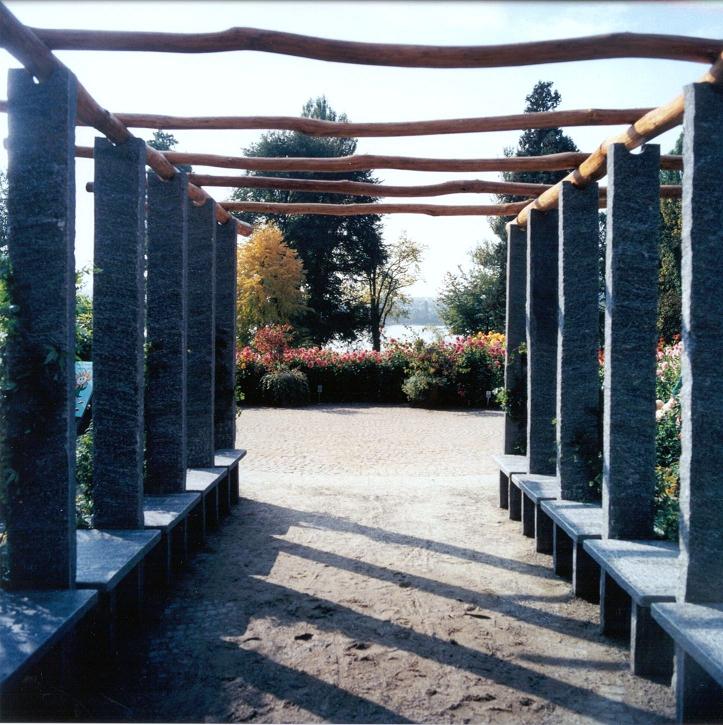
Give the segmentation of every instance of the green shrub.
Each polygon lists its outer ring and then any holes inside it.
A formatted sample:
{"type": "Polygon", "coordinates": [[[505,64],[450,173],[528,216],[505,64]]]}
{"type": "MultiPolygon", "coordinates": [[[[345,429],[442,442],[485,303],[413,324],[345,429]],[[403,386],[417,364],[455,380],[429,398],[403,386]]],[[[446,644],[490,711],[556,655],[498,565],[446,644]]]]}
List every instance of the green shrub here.
{"type": "Polygon", "coordinates": [[[285,407],[294,407],[306,405],[309,401],[309,387],[307,378],[300,370],[278,369],[265,374],[261,379],[261,388],[264,401],[269,405],[285,407]]]}
{"type": "Polygon", "coordinates": [[[93,511],[92,498],[93,474],[93,428],[91,424],[85,432],[76,438],[76,518],[78,528],[91,528],[93,511]]]}

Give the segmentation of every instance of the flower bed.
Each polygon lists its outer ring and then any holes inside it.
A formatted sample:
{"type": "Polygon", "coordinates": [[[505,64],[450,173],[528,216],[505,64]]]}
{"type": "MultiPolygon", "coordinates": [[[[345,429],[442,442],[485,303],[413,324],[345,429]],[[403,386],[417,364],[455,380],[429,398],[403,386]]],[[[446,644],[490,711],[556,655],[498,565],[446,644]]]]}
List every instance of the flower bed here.
{"type": "Polygon", "coordinates": [[[360,350],[348,352],[339,352],[324,348],[293,348],[279,344],[278,335],[270,345],[265,338],[255,340],[253,347],[245,347],[237,352],[237,389],[247,404],[256,405],[265,403],[261,381],[266,374],[275,369],[283,368],[302,372],[307,378],[312,402],[343,403],[357,402],[380,403],[409,403],[434,407],[481,407],[487,404],[486,393],[503,384],[504,336],[494,333],[463,338],[453,342],[424,343],[420,340],[410,343],[393,342],[382,352],[360,350]]]}

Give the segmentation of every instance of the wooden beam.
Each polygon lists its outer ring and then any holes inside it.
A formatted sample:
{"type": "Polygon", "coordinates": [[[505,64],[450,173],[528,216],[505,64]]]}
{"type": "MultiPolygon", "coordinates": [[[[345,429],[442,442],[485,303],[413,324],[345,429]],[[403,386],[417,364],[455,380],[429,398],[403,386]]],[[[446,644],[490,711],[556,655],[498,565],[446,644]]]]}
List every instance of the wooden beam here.
{"type": "Polygon", "coordinates": [[[515,214],[525,206],[526,202],[485,205],[445,205],[423,204],[394,204],[372,203],[350,204],[291,203],[243,202],[228,201],[220,203],[230,212],[250,212],[267,214],[300,215],[306,214],[332,216],[356,216],[390,214],[422,214],[432,216],[506,216],[515,214]]]}
{"type": "Polygon", "coordinates": [[[351,42],[262,29],[235,27],[224,31],[205,33],[186,33],[42,29],[38,28],[33,31],[49,48],[59,50],[105,50],[201,53],[248,50],[345,63],[384,66],[438,68],[483,68],[521,66],[562,62],[616,58],[652,58],[712,63],[723,47],[720,39],[655,34],[621,33],[521,43],[479,46],[436,46],[351,42]]]}
{"type": "MultiPolygon", "coordinates": [[[[114,114],[117,119],[127,127],[172,130],[283,130],[294,131],[317,137],[395,137],[486,132],[580,126],[593,126],[632,123],[651,109],[647,108],[626,109],[586,109],[505,115],[485,117],[384,123],[359,123],[337,122],[289,116],[234,116],[184,117],[164,115],[125,113],[114,114]]],[[[7,112],[7,101],[0,99],[0,112],[7,112]]],[[[77,125],[89,125],[80,118],[77,125]]]]}
{"type": "MultiPolygon", "coordinates": [[[[328,173],[378,169],[388,169],[443,172],[549,171],[573,169],[588,157],[589,153],[567,152],[539,156],[472,159],[440,159],[416,157],[365,155],[325,158],[291,157],[250,157],[178,152],[164,152],[165,157],[172,163],[267,172],[291,172],[310,171],[328,173]]],[[[661,157],[661,169],[682,170],[682,156],[666,155],[661,157]]],[[[92,158],[93,147],[76,147],[76,157],[92,158]]]]}
{"type": "MultiPolygon", "coordinates": [[[[6,6],[0,3],[0,35],[2,46],[16,58],[31,73],[41,82],[49,78],[56,69],[67,67],[58,60],[35,34],[16,19],[6,6]]],[[[77,87],[77,115],[86,125],[96,128],[115,144],[121,144],[134,137],[119,119],[98,104],[79,81],[77,87]]],[[[172,163],[160,152],[147,146],[146,151],[146,163],[162,178],[171,179],[177,172],[172,163]]],[[[222,224],[233,218],[209,196],[203,189],[189,184],[189,196],[195,203],[202,204],[209,200],[215,204],[216,218],[222,224]]],[[[239,234],[249,235],[252,230],[252,226],[234,219],[239,234]]]]}
{"type": "MultiPolygon", "coordinates": [[[[646,114],[622,133],[607,138],[582,164],[524,208],[517,216],[514,223],[520,226],[525,226],[531,210],[536,209],[544,212],[557,206],[563,181],[567,180],[578,186],[582,187],[604,176],[606,171],[608,145],[622,143],[628,150],[637,148],[666,131],[682,123],[684,108],[684,96],[680,94],[670,102],[646,114]]],[[[698,82],[711,84],[718,87],[723,86],[723,51],[716,62],[698,82]]]]}

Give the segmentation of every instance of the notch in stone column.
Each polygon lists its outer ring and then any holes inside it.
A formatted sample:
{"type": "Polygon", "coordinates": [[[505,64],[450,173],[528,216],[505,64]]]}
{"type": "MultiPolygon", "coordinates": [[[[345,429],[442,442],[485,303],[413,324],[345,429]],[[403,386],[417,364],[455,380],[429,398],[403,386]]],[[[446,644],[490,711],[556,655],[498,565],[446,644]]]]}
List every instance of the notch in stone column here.
{"type": "Polygon", "coordinates": [[[721,192],[720,175],[723,164],[723,135],[720,128],[723,115],[723,93],[706,82],[685,87],[684,140],[683,149],[684,161],[682,215],[682,337],[683,341],[681,406],[682,410],[682,452],[680,464],[680,503],[681,511],[680,544],[681,577],[679,599],[693,603],[723,602],[723,501],[721,491],[721,473],[723,469],[723,370],[721,358],[721,341],[723,337],[723,200],[721,192]]]}
{"type": "Polygon", "coordinates": [[[145,234],[145,170],[146,146],[144,140],[133,138],[118,147],[103,138],[96,138],[94,152],[94,188],[95,234],[93,304],[93,349],[94,383],[93,419],[94,435],[94,527],[99,528],[134,529],[143,527],[144,383],[144,334],[145,312],[144,268],[145,234]]]}
{"type": "Polygon", "coordinates": [[[215,348],[214,449],[235,449],[236,406],[234,393],[235,381],[236,290],[237,278],[237,233],[235,223],[231,221],[216,227],[216,278],[215,323],[215,348]]]}
{"type": "Polygon", "coordinates": [[[203,206],[189,205],[188,222],[188,318],[187,402],[188,467],[214,466],[214,402],[215,368],[215,275],[216,259],[215,247],[216,223],[213,202],[207,201],[203,206]]]}
{"type": "Polygon", "coordinates": [[[8,385],[5,395],[6,426],[3,457],[7,535],[8,587],[18,589],[72,588],[75,581],[76,547],[75,484],[75,269],[74,246],[75,220],[75,164],[74,151],[77,81],[67,69],[58,69],[44,83],[35,83],[31,72],[12,69],[8,75],[9,138],[8,143],[8,251],[13,273],[8,295],[16,310],[13,326],[6,343],[8,385]]]}
{"type": "Polygon", "coordinates": [[[153,495],[185,491],[187,459],[186,405],[187,349],[187,286],[188,249],[187,234],[188,198],[188,180],[185,172],[179,172],[170,180],[164,181],[153,172],[148,172],[147,368],[145,403],[146,463],[145,492],[153,495]]]}
{"type": "Polygon", "coordinates": [[[646,144],[638,154],[631,154],[623,144],[612,144],[608,150],[605,352],[603,467],[603,537],[623,539],[648,539],[653,537],[655,478],[655,388],[656,372],[659,205],[659,146],[646,144]]]}
{"type": "Polygon", "coordinates": [[[507,279],[506,312],[505,388],[507,392],[509,407],[505,415],[504,450],[505,454],[524,454],[526,447],[526,415],[527,411],[526,390],[526,372],[524,348],[526,344],[526,277],[527,235],[526,230],[510,223],[507,228],[507,279]]]}
{"type": "Polygon", "coordinates": [[[577,501],[591,501],[595,499],[590,483],[598,475],[600,464],[599,407],[600,393],[598,353],[598,328],[599,322],[598,301],[599,287],[598,278],[599,234],[597,183],[583,188],[576,187],[570,182],[564,181],[560,192],[559,209],[558,291],[557,392],[557,474],[560,481],[561,498],[577,501]]]}
{"type": "Polygon", "coordinates": [[[527,451],[530,474],[556,475],[556,434],[555,430],[558,316],[558,211],[554,210],[545,213],[533,210],[528,218],[527,255],[527,290],[526,301],[527,335],[527,451]]]}

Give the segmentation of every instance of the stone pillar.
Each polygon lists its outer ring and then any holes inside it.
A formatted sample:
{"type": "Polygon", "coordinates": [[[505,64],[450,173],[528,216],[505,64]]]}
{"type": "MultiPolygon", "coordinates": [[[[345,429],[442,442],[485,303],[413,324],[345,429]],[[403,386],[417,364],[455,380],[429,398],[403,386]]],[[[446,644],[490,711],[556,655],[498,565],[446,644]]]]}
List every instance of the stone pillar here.
{"type": "Polygon", "coordinates": [[[700,603],[723,601],[723,497],[720,477],[723,470],[723,379],[721,352],[723,333],[723,203],[719,175],[723,167],[723,136],[721,132],[721,119],[723,115],[723,94],[708,83],[688,85],[685,89],[683,203],[682,210],[683,384],[681,393],[682,413],[682,452],[680,466],[681,489],[680,496],[681,516],[680,537],[681,577],[678,600],[700,603]]]}
{"type": "Polygon", "coordinates": [[[235,222],[231,221],[216,227],[216,285],[215,308],[215,358],[214,449],[235,449],[236,408],[234,392],[235,382],[236,288],[236,272],[237,234],[235,222]]]}
{"type": "Polygon", "coordinates": [[[147,383],[145,401],[146,454],[146,471],[145,492],[157,494],[184,491],[187,465],[186,400],[187,300],[187,245],[188,181],[185,173],[179,172],[171,181],[163,181],[153,172],[148,173],[148,264],[147,287],[147,383]]]}
{"type": "Polygon", "coordinates": [[[556,414],[557,331],[558,321],[558,212],[554,210],[544,213],[533,210],[528,218],[527,255],[527,291],[526,302],[527,324],[527,451],[530,474],[556,475],[556,435],[554,421],[556,414]]]}
{"type": "Polygon", "coordinates": [[[599,253],[598,190],[597,183],[579,189],[570,182],[563,182],[559,203],[558,295],[559,311],[557,354],[557,474],[560,481],[561,498],[577,501],[590,501],[595,498],[590,483],[597,474],[599,466],[599,437],[598,310],[598,257],[599,253]]]}
{"type": "Polygon", "coordinates": [[[214,440],[215,316],[215,245],[216,223],[213,203],[208,201],[202,206],[189,205],[188,222],[188,332],[187,418],[188,450],[187,466],[192,467],[214,466],[214,440]]]}
{"type": "Polygon", "coordinates": [[[521,454],[525,452],[526,440],[526,387],[524,357],[519,348],[526,343],[525,301],[526,297],[526,255],[527,239],[525,230],[511,223],[508,227],[506,309],[505,388],[508,392],[510,410],[505,414],[504,453],[509,454],[521,454]]]}
{"type": "Polygon", "coordinates": [[[603,537],[623,539],[647,539],[653,536],[653,507],[655,487],[655,398],[659,204],[659,146],[646,145],[640,154],[630,154],[622,144],[612,144],[608,151],[605,353],[603,472],[603,537]]]}
{"type": "Polygon", "coordinates": [[[8,77],[9,128],[8,151],[8,250],[13,272],[9,298],[15,307],[14,327],[6,342],[8,384],[5,403],[6,426],[3,459],[7,537],[8,586],[15,589],[66,588],[74,587],[76,558],[75,475],[75,374],[74,370],[75,264],[74,254],[75,208],[74,139],[77,81],[67,69],[59,69],[46,81],[37,85],[26,70],[10,70],[8,77]]]}
{"type": "Polygon", "coordinates": [[[94,153],[94,185],[95,233],[93,303],[93,361],[94,383],[93,416],[94,438],[94,526],[98,528],[130,529],[143,527],[144,387],[144,334],[145,314],[144,263],[145,241],[145,142],[134,137],[118,147],[103,138],[96,138],[94,153]]]}

